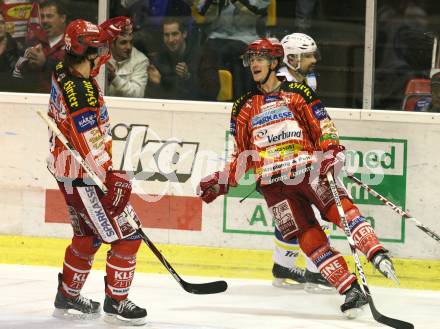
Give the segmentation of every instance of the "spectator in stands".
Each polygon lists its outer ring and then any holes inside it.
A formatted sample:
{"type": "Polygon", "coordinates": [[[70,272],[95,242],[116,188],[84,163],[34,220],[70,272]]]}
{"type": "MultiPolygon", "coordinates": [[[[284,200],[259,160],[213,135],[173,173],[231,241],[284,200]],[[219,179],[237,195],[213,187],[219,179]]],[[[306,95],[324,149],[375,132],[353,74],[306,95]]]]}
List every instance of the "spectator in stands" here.
{"type": "Polygon", "coordinates": [[[190,100],[215,100],[218,93],[219,87],[218,75],[216,63],[216,59],[213,55],[206,59],[200,57],[200,51],[197,44],[187,42],[187,26],[184,20],[170,17],[163,20],[163,41],[166,49],[155,56],[151,57],[152,63],[148,69],[149,84],[146,93],[145,97],[190,100]]]}
{"type": "Polygon", "coordinates": [[[120,35],[113,41],[111,49],[112,57],[107,64],[108,91],[108,95],[112,96],[129,97],[143,97],[148,80],[147,69],[149,65],[149,61],[147,57],[133,46],[133,34],[131,33],[128,35],[120,35]]]}
{"type": "Polygon", "coordinates": [[[67,11],[65,3],[61,0],[44,0],[40,2],[40,14],[41,26],[44,32],[44,36],[38,40],[32,40],[32,45],[27,47],[22,58],[20,58],[15,67],[14,76],[19,78],[23,78],[22,91],[35,92],[49,92],[50,88],[50,76],[57,62],[63,59],[64,51],[64,31],[66,26],[67,16],[67,11]]]}
{"type": "Polygon", "coordinates": [[[164,17],[176,17],[185,18],[189,23],[192,18],[191,11],[191,6],[195,0],[121,0],[119,4],[118,1],[111,1],[110,17],[122,15],[131,16],[133,20],[135,33],[134,38],[134,46],[149,57],[163,50],[161,39],[161,31],[164,17]]]}
{"type": "Polygon", "coordinates": [[[19,57],[18,52],[17,44],[15,40],[6,32],[6,26],[4,17],[2,13],[0,13],[0,91],[14,91],[14,87],[11,83],[11,75],[15,64],[19,57]]]}
{"type": "Polygon", "coordinates": [[[225,1],[219,1],[199,0],[197,4],[197,8],[200,14],[206,18],[206,26],[207,40],[204,46],[204,56],[209,56],[211,48],[217,50],[219,61],[218,66],[230,70],[233,76],[234,93],[234,97],[241,95],[252,87],[252,80],[249,72],[243,68],[241,56],[246,49],[248,44],[258,38],[257,29],[257,20],[267,14],[267,8],[270,4],[270,0],[247,0],[225,1]]]}

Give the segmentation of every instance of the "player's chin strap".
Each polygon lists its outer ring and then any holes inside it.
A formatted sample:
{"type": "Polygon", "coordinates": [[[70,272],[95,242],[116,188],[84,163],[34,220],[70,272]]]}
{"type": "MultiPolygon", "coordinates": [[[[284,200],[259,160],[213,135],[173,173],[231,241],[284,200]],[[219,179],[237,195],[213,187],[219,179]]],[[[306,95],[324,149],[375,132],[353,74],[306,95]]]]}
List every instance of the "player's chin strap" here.
{"type": "Polygon", "coordinates": [[[271,68],[271,65],[273,61],[273,59],[272,59],[269,64],[269,68],[268,72],[266,76],[263,80],[258,82],[258,83],[260,86],[265,84],[268,80],[272,71],[276,72],[277,71],[277,67],[274,69],[271,68]]]}

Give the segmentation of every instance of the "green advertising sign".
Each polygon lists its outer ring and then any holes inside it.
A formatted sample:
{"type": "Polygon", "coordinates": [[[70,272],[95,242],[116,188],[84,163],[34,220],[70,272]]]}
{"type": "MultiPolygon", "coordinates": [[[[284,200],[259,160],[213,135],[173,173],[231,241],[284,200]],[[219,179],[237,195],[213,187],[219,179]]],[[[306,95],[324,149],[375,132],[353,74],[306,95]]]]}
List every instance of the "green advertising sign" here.
{"type": "MultiPolygon", "coordinates": [[[[404,209],[406,204],[407,140],[376,138],[350,137],[340,137],[346,147],[346,169],[351,172],[355,171],[355,175],[391,201],[404,209]]],[[[230,189],[224,199],[223,220],[223,232],[228,233],[273,235],[274,224],[270,213],[263,198],[255,189],[255,183],[250,184],[240,184],[236,187],[230,189]],[[248,196],[244,202],[239,201],[248,196]]],[[[364,216],[372,225],[381,241],[386,242],[403,243],[405,239],[405,223],[403,218],[400,219],[384,205],[365,190],[346,177],[342,177],[344,184],[364,216]]],[[[331,239],[345,239],[344,233],[333,225],[331,232],[331,239]]],[[[228,134],[226,134],[226,152],[231,151],[232,144],[228,134]]],[[[248,172],[240,182],[253,180],[253,174],[248,172]]]]}

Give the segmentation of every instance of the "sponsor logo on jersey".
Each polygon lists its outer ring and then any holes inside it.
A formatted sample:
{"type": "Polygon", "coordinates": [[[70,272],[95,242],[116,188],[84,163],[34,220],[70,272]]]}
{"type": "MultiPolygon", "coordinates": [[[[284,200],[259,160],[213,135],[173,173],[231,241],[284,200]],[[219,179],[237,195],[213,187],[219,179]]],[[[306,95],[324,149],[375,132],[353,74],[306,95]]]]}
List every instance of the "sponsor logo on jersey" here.
{"type": "Polygon", "coordinates": [[[278,145],[271,147],[259,152],[260,157],[263,158],[272,158],[270,159],[278,158],[282,158],[290,156],[292,156],[297,152],[301,151],[302,149],[302,145],[298,144],[294,144],[288,143],[286,144],[278,145]]]}
{"type": "Polygon", "coordinates": [[[295,82],[293,82],[289,84],[289,88],[302,92],[303,96],[305,96],[306,101],[312,101],[313,97],[313,95],[311,89],[306,85],[301,83],[295,82]]]}
{"type": "Polygon", "coordinates": [[[265,103],[269,103],[274,102],[281,99],[279,96],[275,95],[270,95],[272,96],[266,96],[264,97],[264,101],[265,103]]]}
{"type": "Polygon", "coordinates": [[[108,110],[106,104],[103,104],[103,105],[100,110],[100,118],[101,122],[103,122],[107,121],[109,117],[108,116],[108,110]]]}
{"type": "Polygon", "coordinates": [[[266,112],[270,110],[276,109],[277,108],[286,107],[286,101],[284,100],[277,100],[272,102],[264,104],[260,107],[260,111],[262,112],[266,112]]]}
{"type": "Polygon", "coordinates": [[[286,171],[279,173],[275,175],[262,176],[261,185],[265,185],[272,184],[278,182],[296,178],[298,176],[306,174],[307,172],[311,172],[314,168],[314,166],[309,166],[305,167],[302,167],[293,171],[286,171]]]}
{"type": "Polygon", "coordinates": [[[284,161],[272,163],[265,165],[262,167],[257,169],[257,173],[262,175],[271,174],[275,172],[283,170],[287,168],[290,168],[294,166],[298,167],[302,167],[306,165],[311,163],[313,161],[313,157],[311,155],[305,154],[304,155],[300,155],[293,159],[291,159],[284,161]]]}
{"type": "Polygon", "coordinates": [[[321,101],[317,101],[316,103],[312,104],[311,108],[316,119],[317,119],[320,121],[325,119],[328,118],[328,115],[324,105],[323,105],[321,101]]]}
{"type": "Polygon", "coordinates": [[[94,225],[100,234],[102,239],[107,242],[111,242],[117,239],[117,235],[100,201],[97,194],[94,186],[90,186],[82,188],[78,188],[78,191],[90,217],[94,225]]]}
{"type": "Polygon", "coordinates": [[[92,111],[87,111],[83,113],[78,115],[76,115],[73,119],[75,124],[78,132],[82,133],[88,131],[93,128],[98,126],[97,125],[97,120],[96,113],[92,111]]]}
{"type": "Polygon", "coordinates": [[[51,111],[54,115],[56,119],[65,119],[66,117],[66,109],[62,100],[62,94],[56,83],[52,82],[51,88],[50,99],[50,105],[51,111]]]}
{"type": "Polygon", "coordinates": [[[67,101],[69,106],[72,110],[73,111],[79,108],[79,102],[77,96],[77,94],[75,90],[76,86],[75,82],[71,80],[69,80],[63,84],[63,89],[65,92],[67,97],[67,101]]]}
{"type": "Polygon", "coordinates": [[[82,80],[82,83],[84,87],[85,91],[86,100],[89,105],[93,107],[96,107],[98,104],[98,100],[96,96],[95,95],[95,90],[93,85],[90,81],[84,80],[82,80]]]}
{"type": "Polygon", "coordinates": [[[265,124],[270,123],[277,120],[293,118],[293,113],[285,106],[281,106],[281,107],[268,111],[261,113],[257,115],[252,118],[252,127],[256,127],[261,126],[265,124]]]}
{"type": "Polygon", "coordinates": [[[324,135],[325,134],[332,134],[337,135],[337,130],[333,122],[328,118],[324,118],[320,123],[320,127],[324,135]]]}
{"type": "Polygon", "coordinates": [[[302,131],[297,122],[289,120],[290,121],[284,121],[267,126],[253,131],[254,144],[259,147],[264,147],[283,142],[296,139],[297,140],[303,138],[302,131]]]}
{"type": "Polygon", "coordinates": [[[234,119],[233,118],[230,122],[230,132],[234,137],[236,134],[236,120],[234,119]]]}

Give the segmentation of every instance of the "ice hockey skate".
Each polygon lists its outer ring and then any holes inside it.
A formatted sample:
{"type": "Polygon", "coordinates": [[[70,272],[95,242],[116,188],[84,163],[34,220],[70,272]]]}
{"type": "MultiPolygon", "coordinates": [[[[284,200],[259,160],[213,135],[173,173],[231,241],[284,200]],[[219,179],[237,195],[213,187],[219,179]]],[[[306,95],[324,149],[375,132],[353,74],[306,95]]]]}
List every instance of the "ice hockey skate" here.
{"type": "Polygon", "coordinates": [[[273,277],[274,277],[272,282],[273,286],[280,288],[295,289],[303,289],[305,281],[304,274],[304,270],[298,267],[294,266],[291,268],[284,267],[276,263],[274,263],[272,270],[273,277]]]}
{"type": "Polygon", "coordinates": [[[305,272],[304,279],[305,277],[305,283],[304,290],[309,293],[320,294],[334,294],[337,292],[336,290],[319,272],[317,273],[312,272],[306,269],[305,272]]]}
{"type": "Polygon", "coordinates": [[[345,297],[345,301],[340,308],[347,318],[352,319],[356,318],[361,314],[363,310],[363,306],[365,306],[368,302],[368,301],[365,295],[362,291],[357,281],[356,281],[351,284],[349,289],[344,293],[345,297]]]}
{"type": "Polygon", "coordinates": [[[71,298],[66,296],[62,293],[60,288],[62,283],[62,275],[63,274],[59,273],[58,278],[59,282],[58,289],[54,303],[55,309],[52,316],[59,318],[72,319],[84,320],[88,320],[95,319],[100,317],[100,303],[84,297],[80,295],[76,297],[71,298]]]}
{"type": "Polygon", "coordinates": [[[381,250],[375,254],[371,260],[372,263],[379,272],[386,277],[393,280],[394,281],[399,285],[399,281],[395,272],[395,270],[391,259],[386,251],[381,250]]]}
{"type": "Polygon", "coordinates": [[[116,300],[106,295],[103,308],[105,313],[104,320],[105,322],[118,325],[135,326],[140,326],[145,324],[146,322],[147,311],[144,309],[139,307],[127,298],[121,301],[116,300]]]}

